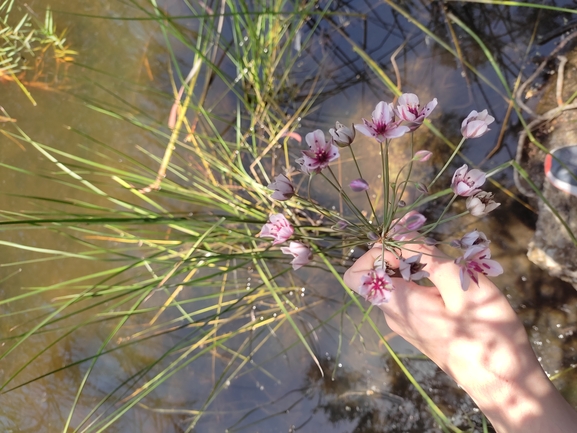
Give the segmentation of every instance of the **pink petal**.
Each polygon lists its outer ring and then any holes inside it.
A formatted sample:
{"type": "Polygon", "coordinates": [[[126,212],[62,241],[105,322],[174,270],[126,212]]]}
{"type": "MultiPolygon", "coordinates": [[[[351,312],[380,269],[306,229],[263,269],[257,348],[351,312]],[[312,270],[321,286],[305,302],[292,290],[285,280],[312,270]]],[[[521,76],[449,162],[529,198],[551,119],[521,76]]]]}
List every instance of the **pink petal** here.
{"type": "Polygon", "coordinates": [[[437,98],[435,98],[429,102],[425,107],[423,111],[424,111],[425,117],[428,117],[429,115],[436,107],[438,103],[437,100],[437,98]]]}
{"type": "Polygon", "coordinates": [[[409,105],[410,106],[418,106],[419,104],[419,99],[417,95],[413,93],[404,93],[399,97],[398,101],[398,105],[403,106],[409,105]]]}
{"type": "Polygon", "coordinates": [[[406,126],[402,125],[404,126],[398,126],[395,128],[390,129],[385,133],[385,137],[390,139],[394,138],[398,138],[404,135],[405,133],[410,132],[410,128],[406,126]]]}
{"type": "Polygon", "coordinates": [[[386,124],[390,123],[392,119],[392,115],[391,111],[390,106],[383,101],[382,101],[377,104],[375,109],[372,114],[373,122],[383,123],[386,124]]]}
{"type": "Polygon", "coordinates": [[[325,137],[323,131],[319,129],[307,134],[305,138],[306,142],[313,152],[320,148],[323,149],[326,145],[325,137]]]}
{"type": "Polygon", "coordinates": [[[411,215],[406,219],[405,223],[405,227],[410,231],[414,231],[419,229],[423,226],[426,221],[426,217],[423,215],[419,213],[415,212],[415,213],[411,215]]]}

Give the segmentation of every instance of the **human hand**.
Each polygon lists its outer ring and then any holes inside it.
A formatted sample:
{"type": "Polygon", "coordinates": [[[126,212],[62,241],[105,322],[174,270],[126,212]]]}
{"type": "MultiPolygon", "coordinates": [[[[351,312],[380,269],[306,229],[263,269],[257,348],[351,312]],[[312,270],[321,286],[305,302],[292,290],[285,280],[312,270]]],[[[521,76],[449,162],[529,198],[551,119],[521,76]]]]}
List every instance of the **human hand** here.
{"type": "MultiPolygon", "coordinates": [[[[418,244],[408,244],[402,251],[404,259],[422,252],[421,263],[427,263],[425,270],[429,272],[433,287],[423,286],[397,278],[393,278],[395,289],[388,303],[379,305],[390,328],[425,354],[462,386],[468,394],[472,397],[498,430],[504,432],[564,432],[575,431],[577,424],[577,415],[555,389],[544,373],[533,352],[522,324],[499,289],[483,275],[479,275],[478,285],[472,283],[465,293],[461,288],[458,266],[448,259],[436,248],[418,244]],[[555,425],[541,424],[551,420],[542,416],[546,413],[557,413],[554,419],[555,425]]],[[[381,247],[366,252],[345,274],[344,281],[352,290],[359,291],[362,276],[373,269],[375,260],[381,256],[381,247]]],[[[398,260],[393,254],[385,252],[385,260],[393,267],[398,267],[398,260]]]]}

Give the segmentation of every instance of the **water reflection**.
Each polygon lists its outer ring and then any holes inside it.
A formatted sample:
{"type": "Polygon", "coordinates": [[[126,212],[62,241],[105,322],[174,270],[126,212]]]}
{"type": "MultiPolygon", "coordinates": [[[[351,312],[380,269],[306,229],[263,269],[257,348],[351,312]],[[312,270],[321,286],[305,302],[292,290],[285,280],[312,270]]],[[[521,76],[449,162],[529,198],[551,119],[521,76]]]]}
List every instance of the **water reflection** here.
{"type": "MultiPolygon", "coordinates": [[[[274,323],[238,337],[232,345],[242,356],[221,347],[207,352],[155,390],[107,431],[131,432],[181,432],[198,417],[196,431],[347,431],[354,432],[437,431],[425,404],[369,332],[361,343],[352,325],[363,321],[354,307],[341,311],[344,295],[327,273],[308,271],[286,283],[295,290],[291,297],[300,310],[299,322],[319,355],[324,376],[296,340],[290,326],[276,327],[274,323]],[[307,286],[306,296],[298,297],[298,289],[307,286]],[[265,341],[267,348],[255,351],[265,341]]],[[[424,99],[437,96],[441,105],[432,118],[454,143],[458,141],[460,121],[469,110],[487,108],[498,119],[493,131],[464,150],[466,156],[478,164],[493,150],[502,127],[505,135],[499,151],[483,167],[492,167],[514,157],[519,122],[514,116],[505,124],[507,106],[499,80],[473,38],[446,18],[452,13],[479,35],[502,68],[509,84],[514,82],[518,74],[533,67],[524,54],[534,33],[543,40],[565,23],[570,15],[527,8],[511,8],[465,3],[408,3],[411,15],[433,34],[425,35],[388,4],[356,1],[331,3],[328,9],[340,14],[323,18],[312,14],[302,31],[303,40],[310,39],[289,81],[273,98],[283,114],[292,114],[314,85],[324,86],[315,111],[301,121],[300,133],[332,126],[334,119],[349,124],[369,115],[376,101],[393,98],[389,90],[351,47],[350,38],[396,82],[391,56],[404,44],[396,58],[402,90],[418,93],[424,99]],[[433,35],[463,54],[463,61],[477,68],[486,82],[432,39],[433,35]],[[319,70],[324,82],[314,84],[319,70]]],[[[166,143],[129,123],[94,113],[85,103],[120,109],[129,118],[145,120],[164,129],[173,100],[170,78],[185,74],[191,69],[193,56],[183,43],[173,45],[181,72],[167,70],[169,59],[160,30],[153,22],[107,20],[56,13],[59,26],[70,28],[69,39],[83,66],[68,69],[57,85],[49,76],[50,89],[31,88],[39,107],[32,109],[17,87],[0,82],[3,106],[34,139],[91,159],[98,142],[110,145],[105,163],[121,168],[131,164],[114,153],[117,148],[142,165],[137,168],[154,173],[166,143]],[[74,134],[61,125],[71,125],[82,134],[74,134]]],[[[525,251],[534,223],[532,212],[513,201],[501,206],[489,220],[470,220],[464,231],[475,228],[492,234],[494,257],[515,272],[497,279],[525,323],[536,351],[550,375],[577,364],[574,331],[577,325],[577,297],[572,287],[549,277],[526,261],[525,251]]],[[[22,345],[3,361],[1,375],[4,380],[51,343],[58,342],[19,375],[16,385],[71,364],[78,364],[0,396],[3,411],[0,422],[3,431],[53,432],[62,429],[91,357],[106,340],[114,326],[104,319],[58,340],[57,331],[68,332],[78,322],[63,320],[53,333],[42,334],[22,345]]],[[[104,403],[96,416],[111,413],[152,374],[146,366],[199,331],[176,324],[166,333],[137,345],[127,345],[135,335],[148,335],[151,316],[144,314],[125,328],[114,345],[115,350],[99,359],[71,423],[77,427],[108,394],[116,390],[114,398],[104,403]]],[[[463,429],[480,426],[480,418],[469,399],[436,367],[424,360],[405,358],[409,368],[437,403],[463,429]]],[[[2,297],[14,296],[21,288],[49,284],[108,269],[108,264],[71,261],[33,263],[1,283],[2,297]]],[[[2,209],[31,209],[29,196],[53,196],[65,200],[86,200],[84,193],[64,185],[55,194],[50,185],[2,169],[3,189],[19,196],[2,196],[2,209]]],[[[49,4],[55,10],[101,16],[137,16],[136,2],[79,2],[35,0],[28,3],[36,11],[49,4]]],[[[2,232],[2,239],[36,246],[54,245],[75,252],[79,244],[49,230],[23,231],[2,232]]],[[[3,163],[49,174],[52,166],[1,136],[3,163]]],[[[416,137],[416,148],[434,148],[437,167],[450,149],[423,128],[416,137]]],[[[39,316],[36,310],[21,316],[5,316],[0,323],[1,335],[9,338],[21,331],[13,326],[39,316]]],[[[375,174],[368,182],[378,183],[377,150],[362,142],[358,160],[375,174]]],[[[2,309],[4,315],[25,308],[42,308],[65,291],[61,290],[2,309]]],[[[222,126],[233,120],[235,107],[230,98],[206,102],[223,117],[222,126]]],[[[575,373],[572,369],[556,382],[576,405],[575,373]]],[[[37,257],[26,256],[19,250],[2,248],[4,264],[37,257]]],[[[255,301],[255,320],[277,314],[268,303],[255,301]]],[[[185,2],[172,0],[160,5],[171,14],[187,14],[185,2]]],[[[528,59],[551,51],[554,39],[529,51],[528,59]]],[[[178,21],[194,40],[197,23],[191,19],[178,21]]],[[[395,348],[415,358],[415,351],[395,338],[395,348]]],[[[508,189],[513,185],[510,171],[496,177],[508,189]]],[[[223,82],[213,76],[216,96],[225,88],[223,82]]],[[[439,237],[455,235],[452,228],[440,227],[439,237]]],[[[246,268],[238,280],[259,277],[246,268]]],[[[176,211],[190,212],[177,202],[166,201],[176,211]]],[[[232,76],[235,67],[223,60],[222,69],[232,76]]],[[[397,160],[405,158],[406,146],[395,149],[397,160]]],[[[16,266],[4,266],[2,277],[11,275],[16,266]]],[[[385,321],[374,312],[380,328],[386,333],[385,321]]],[[[146,306],[160,305],[164,300],[153,297],[146,306]]],[[[300,152],[299,146],[289,148],[292,160],[300,152]]],[[[326,190],[321,182],[313,187],[313,194],[326,190]]],[[[424,211],[432,218],[441,210],[432,208],[424,211]]],[[[346,161],[342,169],[343,180],[348,176],[346,161]]],[[[92,309],[77,320],[92,318],[92,309]]],[[[142,278],[137,272],[126,277],[142,278]]],[[[222,36],[231,36],[227,26],[222,36]]],[[[321,1],[318,11],[328,5],[321,1]]]]}

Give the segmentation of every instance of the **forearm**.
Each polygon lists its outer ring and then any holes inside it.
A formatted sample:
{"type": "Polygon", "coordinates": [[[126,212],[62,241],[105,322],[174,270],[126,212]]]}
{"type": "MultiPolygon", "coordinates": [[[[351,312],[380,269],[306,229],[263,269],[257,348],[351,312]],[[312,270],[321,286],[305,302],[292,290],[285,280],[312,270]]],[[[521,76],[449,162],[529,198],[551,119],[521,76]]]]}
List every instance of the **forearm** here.
{"type": "Polygon", "coordinates": [[[483,389],[469,391],[471,396],[499,433],[571,433],[577,431],[577,414],[556,389],[540,368],[527,375],[524,380],[511,383],[502,382],[497,384],[493,383],[483,389]]]}

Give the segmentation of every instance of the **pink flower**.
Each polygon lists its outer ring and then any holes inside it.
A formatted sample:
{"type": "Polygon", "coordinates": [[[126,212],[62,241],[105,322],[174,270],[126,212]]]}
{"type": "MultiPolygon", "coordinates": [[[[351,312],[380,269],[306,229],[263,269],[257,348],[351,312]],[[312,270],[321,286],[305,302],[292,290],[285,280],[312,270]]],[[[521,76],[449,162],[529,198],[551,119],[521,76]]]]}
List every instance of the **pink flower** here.
{"type": "Polygon", "coordinates": [[[484,233],[479,231],[476,229],[466,234],[459,240],[455,240],[451,241],[451,246],[458,248],[465,249],[465,250],[473,246],[482,246],[486,248],[489,246],[490,242],[484,233]]]}
{"type": "Polygon", "coordinates": [[[429,160],[433,153],[427,150],[421,150],[419,151],[418,151],[414,154],[413,159],[415,161],[421,162],[425,162],[429,160]]]}
{"type": "Polygon", "coordinates": [[[500,204],[493,201],[493,194],[489,192],[481,191],[476,194],[467,198],[466,205],[467,208],[471,214],[471,215],[480,217],[485,215],[497,208],[500,204]]]}
{"type": "Polygon", "coordinates": [[[303,157],[295,161],[301,165],[301,169],[305,174],[319,173],[333,161],[339,157],[339,151],[337,146],[335,146],[332,139],[327,143],[324,134],[321,130],[315,130],[315,131],[306,135],[305,139],[309,147],[309,150],[302,151],[303,157]]]}
{"type": "Polygon", "coordinates": [[[489,115],[486,109],[479,113],[474,110],[463,120],[461,127],[461,131],[462,135],[466,138],[476,138],[481,136],[485,134],[489,130],[488,125],[494,122],[495,118],[489,115]]]}
{"type": "Polygon", "coordinates": [[[367,136],[375,138],[377,141],[382,142],[388,139],[396,138],[400,137],[411,130],[406,126],[399,126],[400,121],[395,123],[394,115],[394,111],[391,104],[387,104],[381,100],[377,105],[372,114],[372,122],[365,119],[363,119],[363,124],[356,124],[355,126],[356,130],[367,136]]]}
{"type": "Polygon", "coordinates": [[[309,247],[299,242],[291,241],[289,247],[281,247],[281,251],[285,254],[293,255],[294,259],[291,262],[293,269],[296,270],[307,264],[311,261],[312,257],[312,253],[309,247]]]}
{"type": "Polygon", "coordinates": [[[275,177],[275,181],[269,184],[267,187],[276,191],[269,197],[276,200],[283,201],[290,199],[295,193],[293,184],[291,182],[285,175],[281,174],[275,177]]]}
{"type": "Polygon", "coordinates": [[[351,128],[345,126],[337,121],[335,126],[337,127],[329,129],[329,132],[332,137],[335,144],[340,147],[346,147],[351,145],[355,138],[355,130],[351,128]]]}
{"type": "Polygon", "coordinates": [[[369,185],[364,179],[360,178],[352,181],[351,181],[349,185],[351,189],[355,192],[360,192],[365,191],[369,189],[369,185]]]}
{"type": "Polygon", "coordinates": [[[407,281],[417,281],[421,279],[429,277],[429,272],[421,270],[427,265],[420,262],[422,254],[418,254],[408,258],[409,259],[400,258],[399,263],[399,271],[403,279],[407,281]]]}
{"type": "Polygon", "coordinates": [[[413,210],[408,212],[401,218],[393,222],[393,226],[390,231],[389,234],[394,240],[401,241],[405,240],[406,235],[419,229],[423,226],[426,221],[426,217],[418,212],[413,210]]]}
{"type": "Polygon", "coordinates": [[[293,235],[294,230],[289,222],[283,214],[273,214],[269,216],[269,222],[264,225],[259,233],[260,237],[270,237],[274,239],[273,244],[274,245],[282,243],[289,239],[293,235]]]}
{"type": "Polygon", "coordinates": [[[465,163],[463,166],[456,170],[453,177],[451,187],[456,195],[468,197],[477,194],[480,190],[477,188],[483,185],[486,179],[486,174],[483,172],[477,169],[468,170],[468,167],[465,163]]]}
{"type": "Polygon", "coordinates": [[[372,271],[361,277],[361,284],[359,288],[359,294],[365,298],[368,301],[377,306],[388,301],[394,288],[392,280],[383,269],[378,269],[372,271]]]}
{"type": "Polygon", "coordinates": [[[412,131],[416,130],[430,114],[437,105],[437,99],[435,98],[422,108],[420,106],[418,96],[412,93],[405,93],[400,96],[398,100],[398,105],[395,112],[399,118],[409,123],[408,127],[412,131]]]}
{"type": "Polygon", "coordinates": [[[503,273],[503,269],[499,263],[494,260],[490,260],[491,254],[488,247],[481,245],[475,245],[470,247],[465,251],[464,255],[456,259],[455,263],[461,267],[460,272],[460,276],[461,286],[464,291],[468,290],[471,279],[478,285],[478,273],[481,273],[487,276],[496,276],[503,273]]]}

